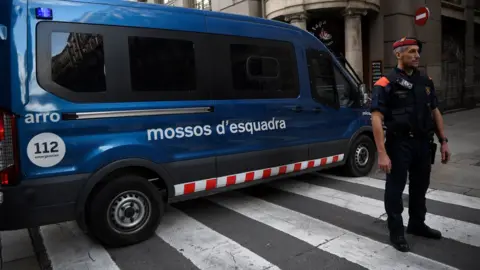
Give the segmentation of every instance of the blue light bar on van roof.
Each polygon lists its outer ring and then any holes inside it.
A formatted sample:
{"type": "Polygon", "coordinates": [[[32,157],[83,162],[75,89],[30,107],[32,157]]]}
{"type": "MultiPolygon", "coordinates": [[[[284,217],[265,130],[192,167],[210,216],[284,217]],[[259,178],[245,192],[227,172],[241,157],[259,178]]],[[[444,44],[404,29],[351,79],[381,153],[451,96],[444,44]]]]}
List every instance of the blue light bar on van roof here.
{"type": "Polygon", "coordinates": [[[52,9],[48,8],[36,8],[35,11],[37,20],[38,19],[44,19],[49,20],[53,19],[53,13],[52,9]]]}

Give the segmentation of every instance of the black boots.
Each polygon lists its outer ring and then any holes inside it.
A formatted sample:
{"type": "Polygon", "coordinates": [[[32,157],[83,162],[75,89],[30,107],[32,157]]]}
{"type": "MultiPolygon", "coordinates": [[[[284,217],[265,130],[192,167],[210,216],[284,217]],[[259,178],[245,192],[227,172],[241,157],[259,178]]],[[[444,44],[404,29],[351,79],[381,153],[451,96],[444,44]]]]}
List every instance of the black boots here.
{"type": "Polygon", "coordinates": [[[398,250],[402,252],[408,252],[410,249],[408,244],[404,236],[403,232],[398,232],[400,233],[390,233],[390,242],[391,242],[393,247],[398,250]]]}
{"type": "MultiPolygon", "coordinates": [[[[423,237],[433,239],[441,239],[442,235],[440,231],[431,228],[424,224],[413,225],[409,224],[406,231],[409,235],[410,234],[423,237]]],[[[393,247],[398,250],[402,252],[409,252],[410,248],[405,238],[404,234],[403,230],[397,230],[391,231],[390,236],[390,241],[393,247]]]]}
{"type": "Polygon", "coordinates": [[[409,224],[406,231],[408,234],[412,234],[418,236],[420,236],[432,239],[441,239],[442,235],[440,231],[431,228],[424,224],[417,225],[413,225],[409,224]]]}

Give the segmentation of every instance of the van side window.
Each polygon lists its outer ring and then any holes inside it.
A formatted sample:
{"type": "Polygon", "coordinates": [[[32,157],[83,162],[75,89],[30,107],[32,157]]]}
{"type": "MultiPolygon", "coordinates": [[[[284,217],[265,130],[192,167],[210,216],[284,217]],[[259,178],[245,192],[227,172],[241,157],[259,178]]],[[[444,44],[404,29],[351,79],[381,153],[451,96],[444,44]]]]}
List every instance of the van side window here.
{"type": "Polygon", "coordinates": [[[130,68],[132,91],[194,91],[196,88],[196,77],[195,56],[194,43],[190,41],[148,37],[129,37],[128,39],[130,62],[130,68]]]}
{"type": "Polygon", "coordinates": [[[337,103],[336,87],[335,82],[335,76],[334,71],[333,64],[329,56],[317,51],[308,51],[307,55],[309,66],[309,71],[311,86],[311,91],[313,99],[322,104],[329,106],[335,107],[337,103]]]}
{"type": "Polygon", "coordinates": [[[334,71],[335,75],[336,87],[338,94],[339,98],[340,106],[349,106],[352,104],[350,104],[352,100],[352,88],[350,83],[349,82],[337,67],[335,67],[334,71]]]}
{"type": "Polygon", "coordinates": [[[85,33],[67,33],[53,32],[51,36],[51,71],[52,81],[74,92],[102,92],[106,91],[105,63],[104,57],[103,38],[101,35],[85,33]]]}
{"type": "Polygon", "coordinates": [[[234,90],[238,93],[237,97],[241,96],[245,98],[296,98],[299,93],[297,82],[297,74],[296,63],[294,59],[294,52],[293,48],[283,46],[272,46],[245,44],[230,44],[230,53],[232,81],[234,90]],[[249,92],[248,96],[244,95],[249,92]]]}

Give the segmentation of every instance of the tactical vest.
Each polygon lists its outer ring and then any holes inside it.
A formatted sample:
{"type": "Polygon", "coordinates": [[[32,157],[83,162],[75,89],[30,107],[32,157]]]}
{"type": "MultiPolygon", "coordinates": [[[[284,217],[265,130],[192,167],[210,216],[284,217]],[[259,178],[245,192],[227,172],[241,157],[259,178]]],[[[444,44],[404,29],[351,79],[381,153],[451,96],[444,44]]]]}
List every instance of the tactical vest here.
{"type": "Polygon", "coordinates": [[[429,99],[430,91],[430,84],[427,76],[415,76],[413,81],[393,71],[387,77],[390,83],[385,87],[387,100],[386,102],[390,112],[384,118],[384,122],[387,129],[387,133],[402,135],[412,134],[416,136],[432,136],[435,128],[429,99]]]}

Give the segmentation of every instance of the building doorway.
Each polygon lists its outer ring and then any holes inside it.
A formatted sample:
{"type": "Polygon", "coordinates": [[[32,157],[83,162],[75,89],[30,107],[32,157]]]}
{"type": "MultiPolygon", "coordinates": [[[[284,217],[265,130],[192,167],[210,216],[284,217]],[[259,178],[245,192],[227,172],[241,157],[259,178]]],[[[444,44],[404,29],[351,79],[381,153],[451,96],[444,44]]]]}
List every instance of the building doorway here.
{"type": "Polygon", "coordinates": [[[473,89],[475,102],[476,104],[480,103],[480,24],[475,24],[474,29],[475,32],[474,35],[474,85],[473,89]]]}
{"type": "Polygon", "coordinates": [[[341,11],[334,9],[325,10],[309,11],[309,18],[307,22],[307,30],[310,32],[327,46],[331,50],[334,55],[338,57],[345,54],[345,24],[344,19],[341,15],[341,11]]]}
{"type": "Polygon", "coordinates": [[[439,97],[444,106],[444,110],[460,108],[464,106],[465,90],[465,27],[465,21],[463,21],[447,17],[442,17],[442,83],[443,85],[441,93],[439,97]]]}

